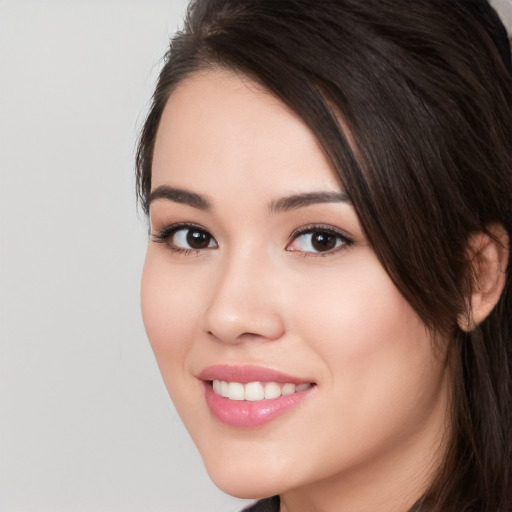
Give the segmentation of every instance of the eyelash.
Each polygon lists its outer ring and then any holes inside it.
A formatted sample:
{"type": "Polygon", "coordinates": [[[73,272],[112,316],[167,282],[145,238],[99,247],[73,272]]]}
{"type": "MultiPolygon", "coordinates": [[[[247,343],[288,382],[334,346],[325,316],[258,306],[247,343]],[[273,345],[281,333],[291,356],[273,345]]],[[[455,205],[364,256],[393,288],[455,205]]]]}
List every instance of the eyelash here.
{"type": "MultiPolygon", "coordinates": [[[[345,234],[330,226],[320,225],[310,225],[299,228],[292,233],[286,246],[288,252],[298,252],[303,258],[316,257],[326,257],[334,255],[343,250],[353,245],[354,241],[345,234]],[[334,238],[342,244],[329,250],[323,251],[302,251],[294,249],[288,249],[289,246],[303,236],[314,233],[321,234],[326,234],[334,238]]],[[[166,244],[171,252],[185,256],[190,255],[194,255],[198,256],[205,251],[218,247],[216,240],[207,230],[198,225],[190,223],[179,223],[167,226],[157,232],[152,234],[152,240],[156,243],[166,244]],[[192,248],[188,249],[174,245],[170,242],[171,238],[177,233],[183,230],[193,230],[207,234],[216,245],[216,247],[208,247],[196,249],[192,248]]]]}
{"type": "Polygon", "coordinates": [[[332,256],[343,250],[347,249],[354,244],[354,240],[349,237],[340,231],[330,226],[314,224],[314,225],[304,226],[294,231],[290,237],[287,247],[288,247],[302,236],[315,233],[320,234],[326,234],[333,237],[342,243],[339,246],[327,251],[316,251],[318,252],[293,250],[287,249],[291,252],[300,252],[300,256],[305,258],[316,257],[327,257],[332,256]]]}
{"type": "Polygon", "coordinates": [[[190,249],[179,247],[171,244],[170,240],[176,233],[182,230],[193,230],[205,233],[211,237],[211,240],[215,240],[213,236],[204,228],[198,225],[190,223],[179,223],[167,226],[152,234],[152,239],[155,243],[166,244],[171,252],[182,255],[194,255],[199,256],[203,251],[211,249],[210,248],[196,249],[190,248],[190,249]]]}

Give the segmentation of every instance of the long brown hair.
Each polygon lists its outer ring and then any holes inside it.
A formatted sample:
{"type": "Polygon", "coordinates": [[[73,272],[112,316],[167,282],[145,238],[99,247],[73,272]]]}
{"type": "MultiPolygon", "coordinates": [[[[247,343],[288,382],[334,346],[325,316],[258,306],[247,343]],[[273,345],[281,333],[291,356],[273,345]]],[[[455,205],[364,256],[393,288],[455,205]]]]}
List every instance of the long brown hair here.
{"type": "Polygon", "coordinates": [[[293,109],[313,130],[345,187],[377,256],[393,281],[433,333],[449,333],[454,355],[453,438],[440,474],[414,509],[424,512],[503,511],[512,509],[511,447],[512,407],[511,376],[512,352],[512,288],[510,272],[499,303],[486,320],[468,334],[457,327],[457,318],[464,310],[471,285],[467,246],[469,235],[498,222],[512,235],[512,77],[510,45],[505,29],[487,0],[198,0],[191,3],[183,30],[173,37],[141,135],[137,155],[137,188],[142,207],[148,212],[153,147],[163,109],[174,87],[188,76],[202,69],[221,67],[236,70],[256,80],[293,109]],[[342,118],[352,142],[338,122],[342,118]]]}

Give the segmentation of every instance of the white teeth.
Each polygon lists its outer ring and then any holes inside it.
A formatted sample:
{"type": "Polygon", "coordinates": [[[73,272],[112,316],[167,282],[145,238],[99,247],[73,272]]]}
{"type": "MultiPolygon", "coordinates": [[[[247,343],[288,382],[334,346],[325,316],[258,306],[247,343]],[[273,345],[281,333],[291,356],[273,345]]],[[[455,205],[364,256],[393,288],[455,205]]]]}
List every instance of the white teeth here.
{"type": "Polygon", "coordinates": [[[234,382],[229,382],[217,380],[213,380],[212,384],[214,392],[219,395],[234,400],[258,401],[260,400],[277,398],[282,395],[288,395],[308,389],[313,384],[307,383],[297,385],[290,383],[281,384],[274,382],[263,383],[257,382],[252,382],[245,384],[234,382]]]}
{"type": "Polygon", "coordinates": [[[284,384],[281,390],[282,395],[287,395],[292,394],[296,392],[296,387],[294,384],[286,383],[288,384],[284,384]]]}
{"type": "Polygon", "coordinates": [[[214,380],[212,384],[214,392],[219,395],[223,395],[222,394],[221,390],[222,382],[218,380],[214,380]]]}
{"type": "Polygon", "coordinates": [[[245,400],[252,401],[256,401],[265,399],[265,392],[264,388],[262,384],[258,382],[252,382],[245,385],[245,400]]]}
{"type": "Polygon", "coordinates": [[[276,383],[270,382],[265,385],[265,399],[269,399],[276,398],[280,396],[281,396],[281,387],[276,383]]]}
{"type": "Polygon", "coordinates": [[[244,385],[240,383],[234,382],[229,382],[228,385],[228,398],[232,400],[244,400],[245,396],[243,395],[245,394],[244,385]]]}

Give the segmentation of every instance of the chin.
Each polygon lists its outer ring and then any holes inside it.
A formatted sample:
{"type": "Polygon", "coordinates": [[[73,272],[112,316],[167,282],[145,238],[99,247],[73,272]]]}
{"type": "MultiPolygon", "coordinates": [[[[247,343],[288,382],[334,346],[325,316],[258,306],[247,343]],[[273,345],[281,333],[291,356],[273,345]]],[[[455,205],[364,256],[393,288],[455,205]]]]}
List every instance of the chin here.
{"type": "Polygon", "coordinates": [[[268,466],[261,468],[257,468],[248,464],[242,471],[237,464],[223,464],[223,467],[214,462],[210,464],[206,463],[206,469],[213,483],[222,491],[232,496],[242,499],[259,499],[279,494],[285,490],[285,482],[280,481],[282,476],[275,474],[272,468],[272,461],[269,461],[268,466]]]}

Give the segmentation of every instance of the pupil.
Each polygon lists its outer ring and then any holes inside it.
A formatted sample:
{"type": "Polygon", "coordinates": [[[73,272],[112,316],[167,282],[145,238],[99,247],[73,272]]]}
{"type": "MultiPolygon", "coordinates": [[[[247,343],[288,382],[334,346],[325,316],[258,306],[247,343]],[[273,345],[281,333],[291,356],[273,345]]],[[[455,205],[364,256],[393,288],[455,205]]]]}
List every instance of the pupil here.
{"type": "Polygon", "coordinates": [[[191,248],[200,249],[207,248],[209,244],[210,240],[210,235],[203,231],[195,230],[190,230],[187,235],[187,242],[191,248]]]}
{"type": "Polygon", "coordinates": [[[322,252],[334,249],[336,245],[336,236],[326,233],[320,233],[313,233],[312,238],[312,245],[316,251],[322,252]]]}

